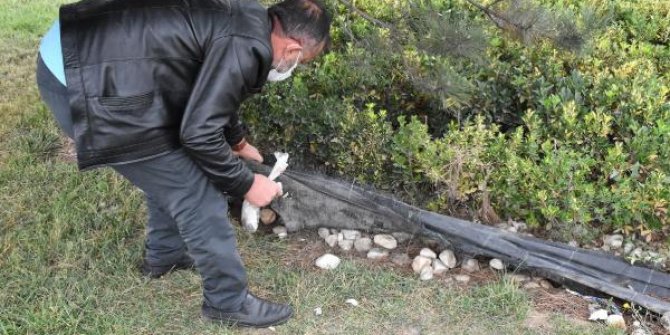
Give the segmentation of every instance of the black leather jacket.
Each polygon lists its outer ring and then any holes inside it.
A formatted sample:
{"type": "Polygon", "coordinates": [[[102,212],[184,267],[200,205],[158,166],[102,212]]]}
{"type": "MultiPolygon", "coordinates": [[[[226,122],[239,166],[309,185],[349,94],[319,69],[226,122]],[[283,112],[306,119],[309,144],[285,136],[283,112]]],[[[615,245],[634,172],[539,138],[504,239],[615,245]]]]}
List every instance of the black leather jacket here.
{"type": "Polygon", "coordinates": [[[253,174],[242,161],[232,154],[231,146],[243,138],[244,130],[237,113],[241,102],[250,94],[259,92],[271,67],[272,53],[270,41],[271,23],[266,10],[255,1],[235,0],[89,0],[61,7],[60,14],[62,48],[71,107],[79,167],[85,169],[112,163],[131,162],[159,155],[183,147],[219,189],[235,196],[245,195],[253,182],[253,174]]]}

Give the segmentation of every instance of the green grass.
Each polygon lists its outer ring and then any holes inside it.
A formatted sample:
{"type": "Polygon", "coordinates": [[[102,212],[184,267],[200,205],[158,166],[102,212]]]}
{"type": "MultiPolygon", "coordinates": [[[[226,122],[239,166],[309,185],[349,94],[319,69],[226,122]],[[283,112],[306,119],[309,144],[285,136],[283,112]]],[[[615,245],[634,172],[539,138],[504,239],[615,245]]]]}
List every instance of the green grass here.
{"type": "MultiPolygon", "coordinates": [[[[0,140],[0,330],[0,334],[245,334],[251,331],[223,327],[202,321],[199,316],[201,293],[199,277],[193,272],[178,272],[159,280],[145,280],[134,267],[142,254],[145,211],[140,193],[116,174],[105,169],[79,174],[74,164],[59,156],[63,140],[49,113],[40,101],[34,83],[34,62],[39,39],[56,16],[58,2],[42,0],[19,1],[0,0],[0,140]]],[[[441,281],[421,282],[411,275],[379,266],[371,266],[361,259],[346,259],[337,270],[326,272],[295,262],[297,240],[280,241],[270,236],[240,234],[239,246],[248,269],[252,290],[272,299],[291,302],[297,314],[288,324],[277,328],[278,334],[401,334],[417,327],[425,334],[609,334],[616,333],[598,326],[585,327],[574,325],[558,316],[552,319],[549,333],[525,325],[532,303],[525,293],[504,281],[466,290],[447,286],[441,281]],[[362,304],[355,308],[345,304],[347,298],[357,298],[362,304]],[[323,316],[314,316],[315,307],[323,308],[323,316]]]]}

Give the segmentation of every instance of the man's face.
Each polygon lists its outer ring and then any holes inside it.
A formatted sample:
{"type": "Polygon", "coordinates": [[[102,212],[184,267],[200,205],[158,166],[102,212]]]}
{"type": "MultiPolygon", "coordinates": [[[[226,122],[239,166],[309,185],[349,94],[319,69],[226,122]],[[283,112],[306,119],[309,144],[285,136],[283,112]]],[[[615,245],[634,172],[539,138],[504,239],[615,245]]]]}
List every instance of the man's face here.
{"type": "Polygon", "coordinates": [[[322,42],[322,43],[313,47],[304,47],[300,41],[287,37],[274,38],[273,48],[279,48],[274,50],[273,61],[273,66],[276,67],[282,65],[293,65],[293,64],[297,58],[300,64],[305,64],[316,58],[322,52],[326,42],[322,42]]]}

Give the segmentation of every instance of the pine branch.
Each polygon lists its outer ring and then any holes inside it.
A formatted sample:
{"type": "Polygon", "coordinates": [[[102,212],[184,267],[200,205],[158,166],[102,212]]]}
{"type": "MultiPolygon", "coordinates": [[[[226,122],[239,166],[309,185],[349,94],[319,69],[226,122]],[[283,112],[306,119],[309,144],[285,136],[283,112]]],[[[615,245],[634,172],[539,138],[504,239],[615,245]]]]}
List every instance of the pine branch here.
{"type": "Polygon", "coordinates": [[[489,8],[505,0],[497,0],[487,6],[484,6],[472,0],[465,0],[469,3],[487,15],[496,25],[499,29],[503,29],[506,27],[499,21],[505,21],[507,24],[512,25],[510,20],[500,16],[500,15],[489,8]]]}
{"type": "Polygon", "coordinates": [[[371,16],[362,10],[354,6],[350,1],[346,0],[337,0],[344,5],[350,10],[376,26],[387,29],[394,30],[394,26],[393,25],[375,18],[371,16]]]}

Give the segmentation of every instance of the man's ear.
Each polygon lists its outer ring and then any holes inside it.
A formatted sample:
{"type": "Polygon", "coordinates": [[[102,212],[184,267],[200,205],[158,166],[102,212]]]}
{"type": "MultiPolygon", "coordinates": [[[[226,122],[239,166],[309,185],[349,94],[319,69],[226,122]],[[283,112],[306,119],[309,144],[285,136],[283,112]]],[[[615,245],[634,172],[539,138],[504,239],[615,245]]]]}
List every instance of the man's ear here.
{"type": "Polygon", "coordinates": [[[299,53],[304,50],[303,49],[302,45],[296,41],[291,39],[287,45],[286,48],[285,55],[285,59],[289,60],[293,60],[298,57],[299,53]]]}

